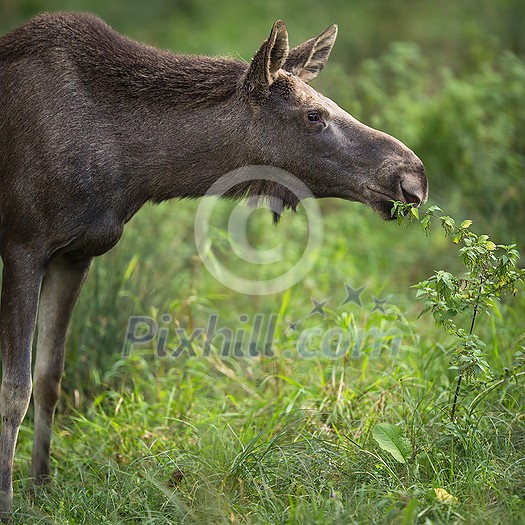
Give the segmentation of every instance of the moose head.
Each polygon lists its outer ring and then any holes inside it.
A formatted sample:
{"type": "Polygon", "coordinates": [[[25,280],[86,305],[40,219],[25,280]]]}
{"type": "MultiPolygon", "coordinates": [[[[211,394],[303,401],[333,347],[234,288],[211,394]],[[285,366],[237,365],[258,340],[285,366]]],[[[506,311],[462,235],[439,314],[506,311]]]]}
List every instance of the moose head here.
{"type": "MultiPolygon", "coordinates": [[[[427,200],[427,180],[422,162],[407,146],[389,135],[366,126],[342,109],[338,105],[309,86],[309,82],[316,77],[326,64],[337,35],[337,25],[332,25],[319,36],[289,50],[287,30],[283,22],[279,20],[274,24],[269,37],[258,50],[250,64],[244,80],[244,88],[251,113],[246,139],[248,163],[276,166],[293,174],[306,184],[315,197],[337,197],[367,204],[386,219],[390,218],[393,199],[419,205],[427,200]]],[[[284,207],[295,207],[299,199],[288,191],[276,187],[263,190],[280,198],[284,207]]]]}

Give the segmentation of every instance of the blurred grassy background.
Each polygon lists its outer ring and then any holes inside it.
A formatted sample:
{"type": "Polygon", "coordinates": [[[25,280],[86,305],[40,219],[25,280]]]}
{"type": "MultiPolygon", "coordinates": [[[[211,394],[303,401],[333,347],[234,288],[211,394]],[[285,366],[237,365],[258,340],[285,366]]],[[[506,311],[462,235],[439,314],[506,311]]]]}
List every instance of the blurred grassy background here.
{"type": "Polygon", "coordinates": [[[432,2],[411,0],[375,0],[371,2],[362,0],[330,0],[322,3],[311,0],[294,0],[284,3],[277,0],[238,2],[231,0],[212,2],[201,0],[152,0],[145,2],[134,0],[116,0],[109,2],[98,0],[2,0],[0,7],[0,28],[4,31],[41,11],[68,10],[84,10],[97,14],[122,31],[174,49],[200,53],[237,53],[249,60],[254,50],[254,42],[258,42],[267,32],[276,18],[282,18],[288,25],[293,41],[299,42],[332,23],[338,23],[341,29],[333,58],[337,62],[343,64],[346,71],[356,71],[363,59],[380,57],[393,41],[415,42],[432,62],[438,66],[445,64],[459,71],[477,68],[480,61],[492,57],[502,48],[518,54],[525,52],[525,37],[522,29],[525,7],[519,0],[502,0],[495,2],[488,0],[474,0],[432,2]]]}
{"type": "MultiPolygon", "coordinates": [[[[70,333],[59,420],[53,447],[53,472],[57,486],[36,510],[30,497],[22,504],[28,523],[401,523],[519,523],[525,506],[523,388],[510,381],[490,394],[472,417],[449,425],[447,415],[456,374],[448,365],[449,339],[436,330],[431,319],[416,320],[421,309],[410,286],[440,268],[458,271],[457,248],[437,231],[427,238],[415,228],[407,230],[383,221],[363,205],[335,200],[323,200],[324,245],[312,271],[288,291],[258,298],[233,292],[212,277],[198,259],[193,233],[196,202],[172,202],[144,208],[129,224],[120,245],[95,262],[76,310],[70,333]],[[173,316],[169,344],[177,346],[174,328],[205,327],[210,313],[220,313],[219,326],[253,331],[255,314],[279,315],[272,359],[156,358],[151,348],[122,360],[120,353],[129,315],[173,316]],[[288,324],[299,321],[300,329],[344,327],[349,333],[400,330],[403,338],[399,359],[370,357],[370,340],[356,359],[299,359],[284,352],[297,341],[288,324]],[[377,421],[390,421],[406,431],[415,449],[409,465],[397,465],[375,449],[369,433],[377,421]],[[437,502],[432,488],[445,486],[461,500],[459,508],[437,502]],[[364,288],[361,307],[345,301],[344,284],[364,288]],[[313,300],[327,300],[327,316],[309,316],[313,300]],[[374,311],[374,298],[389,298],[386,312],[374,311]],[[187,476],[180,484],[171,478],[181,467],[187,476]]],[[[424,160],[430,181],[430,204],[438,204],[457,219],[474,218],[473,231],[490,234],[496,242],[525,246],[525,3],[521,0],[362,0],[215,1],[193,0],[0,0],[0,31],[5,32],[42,10],[90,10],[130,37],[180,52],[231,55],[249,60],[278,17],[286,21],[292,46],[301,43],[335,22],[340,34],[328,65],[313,85],[359,119],[400,138],[424,160]]],[[[479,319],[476,328],[487,344],[487,358],[496,377],[507,368],[524,340],[525,299],[520,295],[495,306],[492,318],[479,319]]],[[[277,275],[301,255],[307,224],[303,210],[295,216],[288,212],[275,228],[268,213],[256,212],[250,220],[250,240],[256,245],[286,245],[287,259],[271,266],[277,275]]],[[[215,210],[212,232],[222,263],[243,274],[244,270],[223,236],[232,204],[222,201],[215,210]]],[[[21,430],[15,478],[18,492],[27,474],[32,435],[29,416],[21,430]]],[[[464,391],[462,403],[473,399],[482,387],[480,382],[464,391]]]]}
{"type": "Polygon", "coordinates": [[[424,2],[412,0],[343,1],[333,0],[325,2],[292,0],[285,3],[275,0],[245,2],[190,0],[111,1],[89,0],[2,0],[0,7],[0,31],[6,31],[41,11],[66,10],[85,10],[98,14],[119,30],[135,38],[180,52],[231,55],[249,60],[277,17],[284,19],[288,27],[292,45],[300,43],[336,21],[340,28],[338,39],[328,67],[314,85],[357,117],[405,140],[424,160],[428,168],[433,198],[455,208],[451,212],[464,208],[485,226],[515,230],[511,237],[523,246],[522,228],[514,228],[525,220],[522,203],[524,194],[525,114],[523,99],[525,36],[525,4],[519,0],[499,0],[424,2]]]}
{"type": "MultiPolygon", "coordinates": [[[[0,31],[6,31],[40,11],[79,10],[95,12],[120,31],[138,39],[180,52],[234,55],[249,60],[277,17],[286,20],[292,45],[300,43],[335,22],[339,25],[339,36],[329,64],[313,85],[356,117],[403,140],[424,160],[428,171],[431,203],[439,204],[450,214],[474,219],[477,230],[494,235],[498,241],[525,247],[525,33],[525,4],[519,0],[443,1],[297,1],[207,2],[200,0],[103,1],[99,0],[2,0],[0,7],[0,31]]],[[[236,323],[238,312],[274,312],[280,297],[253,298],[230,292],[199,266],[193,239],[194,202],[177,202],[143,210],[129,225],[121,245],[95,264],[75,317],[70,344],[70,359],[64,386],[85,384],[87,370],[95,374],[116,359],[128,315],[173,312],[183,326],[204,324],[209,311],[221,311],[225,321],[236,323]]],[[[443,265],[455,266],[455,256],[440,238],[424,239],[416,232],[392,232],[397,226],[383,223],[362,205],[332,200],[322,202],[326,231],[323,252],[312,274],[295,288],[298,304],[308,303],[312,294],[331,296],[340,294],[344,280],[374,286],[376,295],[383,289],[408,299],[407,287],[443,265]]],[[[256,216],[252,230],[260,243],[269,236],[285,243],[295,230],[304,228],[304,217],[288,215],[276,230],[264,216],[256,216]]],[[[218,231],[224,225],[230,205],[222,203],[223,220],[217,217],[218,231]]]]}

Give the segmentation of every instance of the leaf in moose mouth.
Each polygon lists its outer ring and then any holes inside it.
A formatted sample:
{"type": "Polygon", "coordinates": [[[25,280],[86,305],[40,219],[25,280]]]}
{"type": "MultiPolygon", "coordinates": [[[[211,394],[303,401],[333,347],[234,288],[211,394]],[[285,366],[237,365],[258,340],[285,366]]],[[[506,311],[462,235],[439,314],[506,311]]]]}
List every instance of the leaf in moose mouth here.
{"type": "Polygon", "coordinates": [[[406,460],[411,456],[412,450],[410,440],[407,438],[402,429],[395,425],[384,423],[379,423],[374,428],[372,434],[381,449],[389,452],[399,463],[406,463],[406,460]]]}

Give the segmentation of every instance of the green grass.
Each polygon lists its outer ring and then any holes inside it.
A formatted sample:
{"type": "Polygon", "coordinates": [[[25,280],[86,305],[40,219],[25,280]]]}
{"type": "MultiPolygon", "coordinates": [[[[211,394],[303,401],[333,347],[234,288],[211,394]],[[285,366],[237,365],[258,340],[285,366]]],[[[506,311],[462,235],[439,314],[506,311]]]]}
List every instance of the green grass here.
{"type": "MultiPolygon", "coordinates": [[[[197,202],[176,202],[144,209],[131,221],[119,246],[95,262],[77,307],[70,332],[62,396],[54,429],[51,486],[32,495],[27,478],[32,444],[32,408],[21,429],[15,464],[16,522],[27,524],[401,524],[525,524],[525,436],[523,375],[505,378],[505,371],[515,365],[514,353],[525,345],[523,290],[477,321],[476,329],[487,345],[487,358],[496,379],[463,384],[456,421],[448,420],[457,376],[447,360],[452,340],[436,329],[430,317],[417,318],[421,310],[411,286],[439,269],[460,272],[455,246],[436,231],[428,239],[419,231],[384,222],[360,204],[322,200],[324,243],[312,270],[289,290],[268,296],[252,296],[234,292],[211,276],[198,257],[193,234],[197,202]],[[244,357],[198,356],[156,357],[153,343],[120,355],[130,315],[150,316],[168,331],[168,346],[177,347],[176,329],[205,328],[211,314],[219,314],[219,327],[253,333],[259,315],[265,331],[272,315],[277,321],[271,356],[244,357]],[[409,445],[404,464],[380,447],[372,435],[377,424],[395,425],[409,445]],[[360,289],[362,305],[346,301],[345,284],[360,289]],[[307,351],[316,355],[298,355],[298,338],[310,329],[307,351]],[[314,300],[326,301],[326,316],[310,315],[314,300]],[[352,352],[345,353],[337,346],[340,333],[352,343],[352,352]],[[442,488],[456,499],[440,502],[434,489],[442,488]],[[159,321],[164,313],[173,316],[170,324],[159,321]],[[386,299],[384,311],[374,307],[386,299]]],[[[249,59],[278,16],[287,21],[293,46],[336,21],[341,29],[330,63],[314,85],[357,117],[404,140],[426,162],[432,200],[458,219],[474,218],[473,230],[504,244],[515,242],[524,252],[525,76],[522,0],[436,3],[376,1],[372,2],[227,2],[179,1],[21,0],[0,5],[0,28],[4,31],[41,10],[78,9],[94,11],[132,37],[185,52],[233,54],[249,59]]],[[[250,241],[260,247],[282,246],[287,257],[269,268],[247,268],[233,254],[223,232],[233,205],[222,202],[214,213],[212,235],[222,264],[240,274],[256,277],[282,272],[301,255],[307,227],[304,212],[286,214],[278,228],[272,227],[270,215],[256,212],[249,224],[250,241]]]]}
{"type": "MultiPolygon", "coordinates": [[[[74,319],[62,401],[54,432],[51,487],[30,497],[27,478],[32,434],[30,414],[20,433],[15,478],[21,523],[89,524],[204,523],[274,524],[379,523],[521,523],[525,518],[525,435],[523,378],[504,383],[487,394],[470,415],[467,409],[478,393],[491,385],[465,388],[457,421],[448,421],[456,374],[447,368],[447,341],[427,319],[416,320],[420,307],[414,304],[410,283],[429,274],[430,261],[455,257],[454,248],[436,234],[427,239],[418,231],[383,222],[362,206],[328,201],[324,203],[325,243],[312,273],[288,291],[268,297],[242,296],[219,284],[195,259],[192,230],[193,203],[173,203],[144,210],[130,225],[121,244],[95,264],[74,319]],[[158,317],[169,311],[183,328],[204,326],[210,312],[220,312],[220,325],[238,329],[241,312],[250,318],[243,325],[249,333],[256,313],[279,316],[272,356],[225,358],[217,355],[158,359],[152,346],[133,350],[127,359],[119,355],[130,313],[158,317]],[[330,357],[319,352],[322,338],[311,338],[308,351],[318,351],[315,357],[301,357],[296,350],[297,334],[290,331],[288,321],[301,320],[300,329],[318,327],[323,334],[340,326],[349,334],[365,334],[360,353],[337,356],[336,340],[329,343],[330,357]],[[379,448],[371,433],[377,423],[395,424],[410,441],[411,453],[404,465],[379,448]],[[366,287],[361,295],[362,307],[352,302],[344,305],[344,283],[366,287]],[[391,356],[392,338],[386,337],[378,347],[369,336],[379,330],[401,337],[398,354],[391,356]],[[312,308],[311,298],[328,299],[325,316],[306,316],[312,308]],[[444,488],[458,500],[445,504],[436,498],[435,488],[444,488]],[[384,312],[374,310],[374,297],[390,297],[384,312]]],[[[499,305],[499,315],[485,321],[481,330],[489,343],[488,360],[497,371],[511,365],[511,355],[523,342],[523,325],[509,322],[524,306],[519,295],[512,305],[499,305]]],[[[255,216],[253,230],[260,239],[270,236],[275,243],[289,241],[289,228],[298,228],[305,217],[289,215],[274,229],[269,215],[255,216]]],[[[218,224],[231,207],[225,202],[219,210],[218,224]]],[[[170,331],[170,346],[177,346],[176,334],[170,331]]]]}

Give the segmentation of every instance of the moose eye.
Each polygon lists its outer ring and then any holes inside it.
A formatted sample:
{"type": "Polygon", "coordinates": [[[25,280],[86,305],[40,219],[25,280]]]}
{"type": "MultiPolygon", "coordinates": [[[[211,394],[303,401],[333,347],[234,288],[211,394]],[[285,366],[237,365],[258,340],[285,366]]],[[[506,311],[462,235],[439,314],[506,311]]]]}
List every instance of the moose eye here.
{"type": "Polygon", "coordinates": [[[320,122],[321,120],[321,118],[318,112],[309,112],[307,116],[309,122],[320,122]]]}

